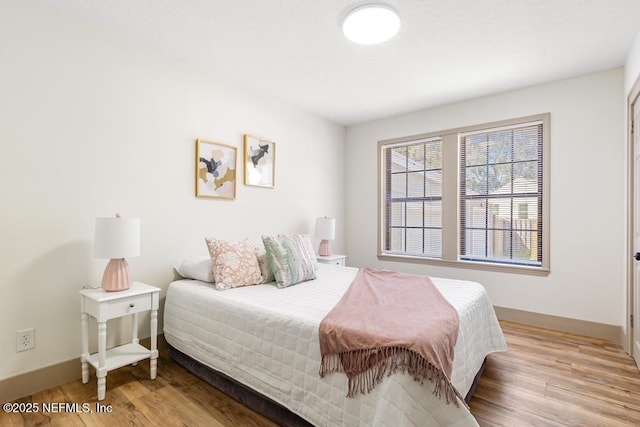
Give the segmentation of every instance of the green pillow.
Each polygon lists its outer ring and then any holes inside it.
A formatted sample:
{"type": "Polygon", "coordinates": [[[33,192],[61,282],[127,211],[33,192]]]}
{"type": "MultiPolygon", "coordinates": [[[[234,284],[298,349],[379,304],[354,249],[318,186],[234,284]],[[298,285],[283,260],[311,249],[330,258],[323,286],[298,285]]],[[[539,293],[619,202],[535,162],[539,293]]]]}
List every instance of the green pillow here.
{"type": "Polygon", "coordinates": [[[317,261],[312,245],[310,236],[305,234],[299,235],[262,236],[263,241],[270,266],[275,276],[276,284],[279,288],[284,288],[305,281],[315,279],[317,270],[317,261]]]}

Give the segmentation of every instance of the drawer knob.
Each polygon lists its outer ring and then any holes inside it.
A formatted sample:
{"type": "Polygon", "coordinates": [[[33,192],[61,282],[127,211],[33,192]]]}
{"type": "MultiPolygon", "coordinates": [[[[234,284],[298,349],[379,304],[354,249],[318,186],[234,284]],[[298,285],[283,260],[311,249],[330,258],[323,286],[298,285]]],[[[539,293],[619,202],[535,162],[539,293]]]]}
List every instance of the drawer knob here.
{"type": "Polygon", "coordinates": [[[129,306],[130,308],[134,308],[135,304],[134,303],[130,303],[129,306]]]}

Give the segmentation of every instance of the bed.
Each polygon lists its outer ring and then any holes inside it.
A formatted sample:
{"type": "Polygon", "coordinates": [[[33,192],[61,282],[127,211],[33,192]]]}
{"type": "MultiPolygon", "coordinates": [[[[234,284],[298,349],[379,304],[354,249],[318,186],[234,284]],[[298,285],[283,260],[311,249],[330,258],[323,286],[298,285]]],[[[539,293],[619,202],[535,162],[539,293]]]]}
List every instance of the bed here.
{"type": "MultiPolygon", "coordinates": [[[[319,426],[427,425],[472,426],[478,425],[463,401],[458,405],[448,404],[434,396],[429,381],[422,384],[400,373],[387,377],[368,394],[346,398],[346,376],[336,373],[319,378],[320,356],[318,329],[320,322],[342,296],[357,273],[356,268],[319,264],[316,279],[282,289],[266,284],[215,291],[209,283],[193,280],[177,280],[171,283],[167,292],[164,313],[164,335],[169,345],[172,358],[226,392],[243,395],[247,391],[265,399],[241,398],[242,402],[273,419],[281,425],[308,424],[319,426]],[[275,412],[272,404],[284,410],[275,412]]],[[[506,350],[505,340],[484,288],[475,282],[432,278],[435,285],[458,312],[460,321],[451,381],[462,396],[468,395],[487,355],[506,350]]]]}

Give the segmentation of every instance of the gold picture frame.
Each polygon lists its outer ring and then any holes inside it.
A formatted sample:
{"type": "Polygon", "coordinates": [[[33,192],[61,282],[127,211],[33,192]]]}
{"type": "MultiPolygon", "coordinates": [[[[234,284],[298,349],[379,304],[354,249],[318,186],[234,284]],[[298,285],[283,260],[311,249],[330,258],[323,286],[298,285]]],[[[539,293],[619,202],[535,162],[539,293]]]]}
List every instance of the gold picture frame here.
{"type": "Polygon", "coordinates": [[[196,197],[213,198],[232,199],[236,199],[237,165],[237,148],[232,146],[212,141],[201,139],[196,139],[196,197]]]}
{"type": "Polygon", "coordinates": [[[244,178],[244,184],[248,186],[253,186],[271,188],[275,187],[275,159],[276,151],[275,142],[251,135],[244,134],[244,167],[245,171],[244,178]]]}

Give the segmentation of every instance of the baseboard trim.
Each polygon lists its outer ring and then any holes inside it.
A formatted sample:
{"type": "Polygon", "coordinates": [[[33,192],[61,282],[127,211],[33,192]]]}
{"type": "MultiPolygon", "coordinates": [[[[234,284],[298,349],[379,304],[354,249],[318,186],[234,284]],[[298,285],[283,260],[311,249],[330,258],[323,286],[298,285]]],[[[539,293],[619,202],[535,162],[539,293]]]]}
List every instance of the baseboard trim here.
{"type": "MultiPolygon", "coordinates": [[[[31,395],[50,388],[56,387],[81,378],[81,370],[80,357],[78,357],[46,367],[14,376],[6,379],[0,380],[0,402],[4,403],[13,401],[20,398],[31,395]]],[[[150,346],[150,338],[140,339],[140,344],[150,346]]],[[[95,376],[91,375],[90,381],[95,381],[95,376]]]]}
{"type": "Polygon", "coordinates": [[[624,347],[626,336],[621,326],[612,325],[568,318],[525,311],[509,308],[494,306],[495,311],[498,319],[548,329],[612,341],[624,347]]]}
{"type": "Polygon", "coordinates": [[[14,376],[0,381],[0,402],[9,402],[54,387],[73,381],[81,377],[80,357],[25,373],[14,376]]]}

